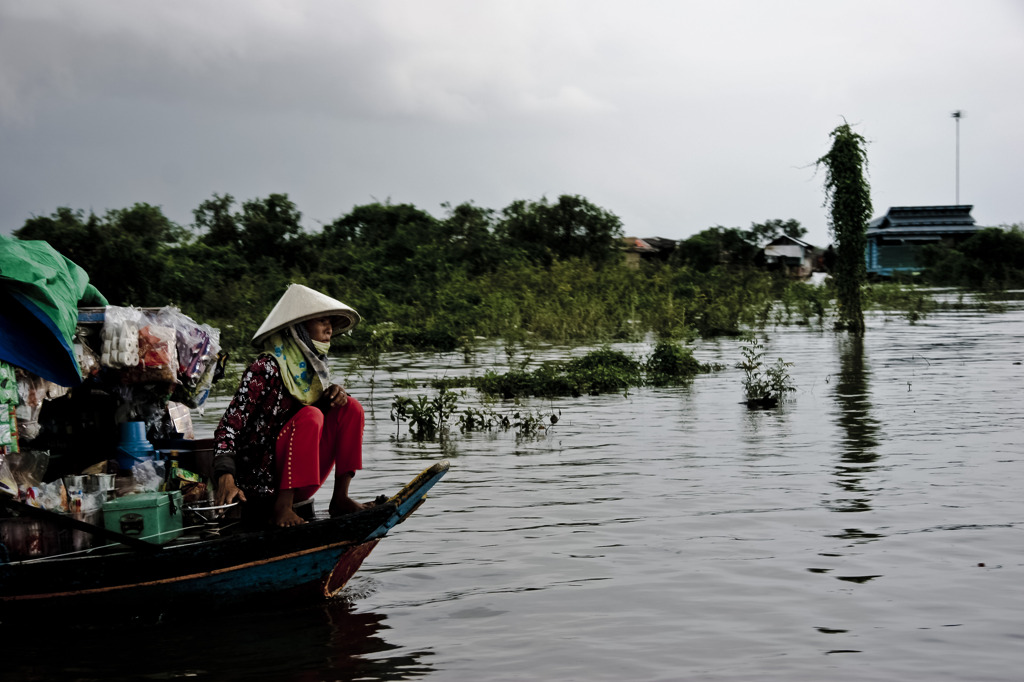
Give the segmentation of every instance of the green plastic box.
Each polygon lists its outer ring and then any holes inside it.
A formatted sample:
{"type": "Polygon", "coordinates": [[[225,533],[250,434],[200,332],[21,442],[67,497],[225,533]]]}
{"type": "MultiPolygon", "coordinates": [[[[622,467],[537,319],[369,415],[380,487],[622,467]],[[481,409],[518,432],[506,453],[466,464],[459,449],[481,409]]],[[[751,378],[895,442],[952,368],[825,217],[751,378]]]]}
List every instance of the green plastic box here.
{"type": "Polygon", "coordinates": [[[164,544],[178,537],[182,532],[182,520],[183,516],[181,491],[176,490],[169,492],[151,492],[128,495],[106,502],[102,507],[105,527],[109,530],[157,544],[164,544]]]}

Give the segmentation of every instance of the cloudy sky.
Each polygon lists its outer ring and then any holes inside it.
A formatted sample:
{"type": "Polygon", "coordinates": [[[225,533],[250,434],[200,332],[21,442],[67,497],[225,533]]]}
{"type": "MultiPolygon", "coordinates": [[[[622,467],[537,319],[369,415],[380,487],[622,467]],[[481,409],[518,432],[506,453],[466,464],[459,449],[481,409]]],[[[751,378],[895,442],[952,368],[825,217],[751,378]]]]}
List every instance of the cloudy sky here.
{"type": "Polygon", "coordinates": [[[444,201],[500,209],[515,200],[578,194],[622,217],[627,235],[682,238],[714,225],[745,227],[772,218],[800,220],[816,245],[828,243],[821,174],[813,162],[828,150],[830,131],[845,120],[869,140],[869,176],[877,216],[891,205],[956,204],[956,131],[953,110],[966,112],[960,124],[960,202],[973,204],[976,221],[988,225],[1024,222],[1024,3],[1015,0],[697,1],[673,0],[246,0],[151,2],[139,0],[0,0],[0,231],[8,233],[33,215],[48,215],[61,205],[101,212],[142,202],[161,206],[170,219],[188,226],[194,207],[214,193],[229,193],[241,200],[287,192],[313,231],[362,203],[411,203],[440,217],[444,201]]]}

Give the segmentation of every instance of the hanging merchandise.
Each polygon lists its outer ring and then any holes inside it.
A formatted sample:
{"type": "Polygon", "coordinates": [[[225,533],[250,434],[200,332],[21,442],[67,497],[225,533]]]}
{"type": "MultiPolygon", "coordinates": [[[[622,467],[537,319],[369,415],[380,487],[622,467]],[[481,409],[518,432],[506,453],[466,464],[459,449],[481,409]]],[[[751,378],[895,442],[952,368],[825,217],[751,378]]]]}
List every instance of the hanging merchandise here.
{"type": "Polygon", "coordinates": [[[167,405],[167,412],[173,426],[175,432],[185,439],[190,440],[195,438],[193,425],[189,408],[185,405],[170,400],[167,405]]]}
{"type": "Polygon", "coordinates": [[[126,367],[122,377],[126,383],[166,383],[171,384],[177,382],[177,364],[176,334],[173,328],[152,323],[143,326],[138,330],[137,345],[137,356],[139,361],[132,367],[126,367]]]}
{"type": "Polygon", "coordinates": [[[15,453],[19,452],[19,438],[16,411],[16,406],[5,403],[0,403],[0,446],[4,447],[8,453],[15,453]]]}
{"type": "Polygon", "coordinates": [[[140,364],[139,349],[139,329],[142,316],[141,312],[135,309],[108,305],[105,309],[102,336],[101,362],[103,366],[114,368],[134,367],[140,364]]]}
{"type": "Polygon", "coordinates": [[[1,360],[0,361],[0,403],[17,404],[19,400],[16,373],[13,366],[1,360]]]}
{"type": "Polygon", "coordinates": [[[18,384],[14,367],[0,359],[0,446],[7,452],[18,452],[19,448],[18,440],[16,407],[19,400],[18,384]]]}
{"type": "Polygon", "coordinates": [[[161,324],[175,329],[177,357],[178,361],[177,374],[178,385],[174,388],[174,399],[193,408],[201,408],[207,398],[220,349],[220,331],[205,324],[198,324],[175,307],[169,306],[160,309],[155,318],[161,324]]]}
{"type": "MultiPolygon", "coordinates": [[[[108,306],[79,309],[71,345],[81,380],[71,391],[15,363],[0,360],[0,494],[21,504],[102,528],[105,504],[112,503],[120,526],[136,517],[135,503],[147,496],[172,501],[170,513],[181,520],[181,503],[205,503],[211,498],[212,444],[196,442],[190,408],[201,409],[222,362],[219,330],[198,323],[171,306],[160,309],[108,306]],[[182,466],[171,467],[165,456],[172,451],[180,454],[182,466]]],[[[35,558],[90,549],[96,537],[81,527],[0,513],[0,565],[6,548],[9,558],[35,558]]],[[[158,528],[154,531],[162,542],[173,540],[180,531],[158,528]]]]}
{"type": "Polygon", "coordinates": [[[175,387],[174,399],[186,405],[191,408],[195,408],[200,415],[204,414],[206,400],[209,396],[213,383],[224,375],[222,362],[226,362],[227,357],[225,353],[218,352],[207,365],[203,373],[194,386],[182,384],[175,387]]]}
{"type": "Polygon", "coordinates": [[[71,389],[47,380],[45,380],[45,385],[44,400],[54,400],[65,396],[69,394],[71,389]]]}
{"type": "Polygon", "coordinates": [[[16,498],[18,497],[18,485],[12,471],[8,464],[8,459],[9,455],[6,454],[6,448],[0,446],[0,494],[4,494],[16,498]]]}
{"type": "Polygon", "coordinates": [[[27,442],[35,439],[40,433],[39,415],[47,395],[48,382],[40,377],[19,368],[16,372],[19,396],[19,403],[16,410],[17,418],[18,435],[20,439],[27,442]]]}
{"type": "MultiPolygon", "coordinates": [[[[177,371],[180,381],[185,382],[197,380],[202,374],[211,355],[211,328],[206,325],[199,325],[175,307],[169,306],[163,308],[156,314],[155,319],[159,324],[173,328],[176,334],[176,346],[178,363],[177,371]]],[[[217,355],[213,350],[212,355],[217,355]]]]}
{"type": "Polygon", "coordinates": [[[88,330],[82,327],[78,327],[74,338],[73,349],[83,379],[96,375],[100,371],[101,363],[101,358],[90,346],[88,340],[88,330]]]}

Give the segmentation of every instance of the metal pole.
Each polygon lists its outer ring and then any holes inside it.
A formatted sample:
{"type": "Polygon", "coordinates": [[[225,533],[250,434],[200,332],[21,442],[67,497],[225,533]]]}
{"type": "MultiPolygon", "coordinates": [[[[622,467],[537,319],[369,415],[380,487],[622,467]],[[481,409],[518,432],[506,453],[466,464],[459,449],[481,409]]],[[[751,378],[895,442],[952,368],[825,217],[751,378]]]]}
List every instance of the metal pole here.
{"type": "Polygon", "coordinates": [[[959,206],[959,187],[960,183],[959,178],[960,154],[959,150],[960,144],[959,124],[962,117],[962,113],[960,110],[953,112],[952,116],[956,122],[956,178],[955,182],[956,194],[956,205],[959,206]]]}

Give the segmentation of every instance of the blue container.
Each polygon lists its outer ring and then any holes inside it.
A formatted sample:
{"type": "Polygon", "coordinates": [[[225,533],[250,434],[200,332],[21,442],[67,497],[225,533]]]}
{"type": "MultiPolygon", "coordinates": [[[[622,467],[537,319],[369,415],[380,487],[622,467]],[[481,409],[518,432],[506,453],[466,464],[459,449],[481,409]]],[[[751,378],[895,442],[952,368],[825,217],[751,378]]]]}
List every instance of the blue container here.
{"type": "Polygon", "coordinates": [[[125,422],[120,425],[120,445],[125,447],[143,444],[149,446],[150,444],[146,437],[145,421],[132,421],[130,422],[125,422]]]}
{"type": "Polygon", "coordinates": [[[117,451],[117,458],[119,469],[130,470],[136,463],[155,459],[155,450],[152,444],[146,439],[145,430],[145,423],[140,421],[121,423],[121,441],[117,451]]]}
{"type": "Polygon", "coordinates": [[[119,447],[117,451],[117,460],[119,469],[126,470],[130,470],[138,463],[155,459],[155,452],[151,445],[148,449],[139,448],[127,449],[123,447],[119,447]]]}

